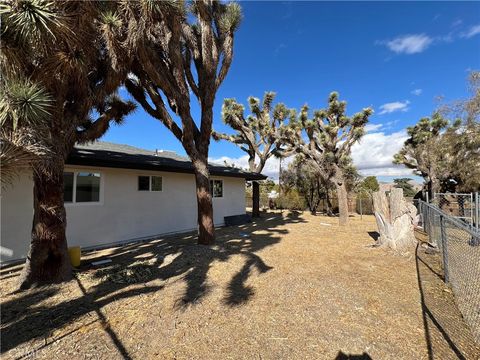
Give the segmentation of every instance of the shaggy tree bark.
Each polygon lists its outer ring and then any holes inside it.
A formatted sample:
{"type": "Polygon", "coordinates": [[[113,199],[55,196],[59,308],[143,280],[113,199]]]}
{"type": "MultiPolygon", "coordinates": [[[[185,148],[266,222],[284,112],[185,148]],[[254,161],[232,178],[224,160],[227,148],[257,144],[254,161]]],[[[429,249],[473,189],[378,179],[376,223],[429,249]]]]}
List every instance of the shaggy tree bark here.
{"type": "Polygon", "coordinates": [[[326,200],[326,209],[325,209],[327,216],[333,216],[333,207],[332,203],[330,199],[329,191],[327,188],[325,200],[326,200]]]}
{"type": "Polygon", "coordinates": [[[345,183],[346,182],[340,179],[335,179],[335,184],[337,195],[339,211],[339,226],[343,226],[348,224],[348,218],[349,214],[348,207],[348,195],[345,183]]]}
{"type": "Polygon", "coordinates": [[[46,283],[57,283],[71,279],[71,266],[68,254],[66,234],[66,214],[63,196],[63,159],[52,168],[52,173],[45,172],[43,167],[34,172],[34,214],[32,228],[31,245],[19,283],[21,289],[25,289],[35,285],[46,283]]]}
{"type": "Polygon", "coordinates": [[[305,195],[305,199],[309,208],[311,214],[315,216],[321,199],[320,190],[320,182],[318,178],[316,180],[316,185],[314,188],[313,185],[305,195]]]}
{"type": "Polygon", "coordinates": [[[20,133],[27,136],[28,140],[15,143],[28,151],[33,149],[29,144],[35,144],[39,151],[35,153],[35,161],[31,163],[34,173],[34,214],[31,247],[24,272],[20,277],[22,289],[36,283],[57,282],[69,278],[70,267],[65,236],[65,210],[63,204],[63,177],[64,161],[76,142],[92,141],[102,136],[112,122],[121,123],[123,117],[134,109],[133,103],[123,101],[115,93],[128,72],[111,71],[110,62],[105,53],[105,44],[101,40],[97,21],[101,18],[102,6],[92,1],[33,1],[26,3],[11,0],[2,2],[1,20],[5,30],[1,33],[2,55],[0,62],[0,71],[4,76],[1,88],[2,128],[0,139],[13,139],[20,133]],[[96,120],[91,117],[92,112],[101,114],[96,120]]]}
{"type": "Polygon", "coordinates": [[[193,162],[195,171],[198,218],[198,235],[199,233],[198,243],[204,245],[212,244],[214,241],[214,234],[213,211],[211,190],[209,184],[209,173],[206,161],[196,160],[193,162]]]}
{"type": "Polygon", "coordinates": [[[375,216],[380,236],[378,240],[378,245],[388,247],[394,250],[404,250],[416,243],[416,239],[414,235],[414,226],[416,223],[416,209],[414,205],[406,202],[403,196],[403,190],[398,188],[393,188],[389,195],[382,191],[373,193],[373,199],[375,216]]]}
{"type": "Polygon", "coordinates": [[[109,56],[113,59],[117,59],[116,64],[119,68],[126,68],[131,75],[125,82],[126,88],[147,113],[164,124],[176,138],[180,141],[191,161],[195,172],[198,215],[199,244],[210,244],[214,242],[214,235],[212,199],[209,189],[209,174],[207,163],[210,140],[212,132],[213,108],[216,93],[228,73],[233,57],[233,48],[234,34],[241,21],[241,7],[235,3],[224,3],[216,1],[195,1],[188,7],[182,2],[153,1],[148,7],[141,2],[127,1],[118,6],[114,18],[104,24],[105,36],[109,56]],[[191,109],[191,96],[195,96],[200,106],[200,119],[194,120],[191,109]]]}
{"type": "Polygon", "coordinates": [[[440,182],[434,173],[429,176],[429,180],[427,186],[429,194],[429,199],[433,199],[435,196],[435,194],[440,192],[440,182]]]}

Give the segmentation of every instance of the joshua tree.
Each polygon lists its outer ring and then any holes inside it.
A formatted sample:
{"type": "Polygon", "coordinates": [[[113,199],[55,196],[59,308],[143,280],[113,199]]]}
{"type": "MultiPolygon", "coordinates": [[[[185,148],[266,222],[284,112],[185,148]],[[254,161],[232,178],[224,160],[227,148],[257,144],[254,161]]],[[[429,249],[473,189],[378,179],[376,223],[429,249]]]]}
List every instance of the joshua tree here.
{"type": "Polygon", "coordinates": [[[447,158],[448,161],[446,167],[450,170],[450,179],[448,179],[442,179],[451,183],[451,179],[455,180],[455,190],[466,192],[480,192],[480,123],[477,119],[477,121],[464,121],[455,124],[445,132],[442,141],[444,145],[443,150],[450,154],[447,158]]]}
{"type": "Polygon", "coordinates": [[[125,84],[127,89],[148,114],[163,123],[182,144],[192,162],[195,174],[198,215],[199,236],[198,241],[201,245],[214,243],[214,231],[212,201],[209,186],[208,154],[212,128],[214,102],[216,93],[228,73],[233,57],[233,48],[234,34],[241,21],[241,9],[238,4],[213,1],[195,1],[187,8],[180,2],[147,1],[142,2],[122,2],[115,11],[105,13],[103,21],[104,34],[113,63],[116,68],[127,68],[131,73],[125,84]],[[198,123],[193,119],[191,109],[191,93],[198,99],[201,113],[198,123]]]}
{"type": "Polygon", "coordinates": [[[472,96],[467,99],[458,101],[442,106],[429,118],[423,118],[414,126],[407,129],[409,137],[400,151],[394,158],[395,163],[402,164],[414,170],[414,173],[423,177],[431,197],[434,193],[450,188],[453,183],[453,188],[467,192],[480,190],[480,169],[478,165],[480,158],[480,72],[472,72],[469,76],[469,83],[472,96]]]}
{"type": "Polygon", "coordinates": [[[472,71],[469,75],[469,90],[471,94],[469,98],[452,103],[441,107],[439,111],[447,117],[453,117],[455,120],[452,126],[446,130],[443,136],[443,142],[442,151],[450,153],[449,162],[447,166],[452,172],[451,176],[455,181],[456,185],[456,189],[466,192],[471,192],[480,191],[480,157],[480,72],[476,71],[472,71]]]}
{"type": "Polygon", "coordinates": [[[309,109],[306,105],[302,108],[298,118],[292,116],[288,125],[281,127],[281,139],[288,144],[287,151],[292,149],[315,162],[322,177],[334,183],[336,189],[339,207],[339,225],[346,225],[348,221],[348,204],[346,171],[351,165],[350,155],[352,146],[364,135],[364,128],[370,116],[374,111],[370,108],[366,108],[350,117],[346,116],[346,102],[338,100],[337,92],[332,92],[329,97],[327,109],[315,111],[312,119],[308,118],[309,109]],[[303,134],[306,134],[308,140],[304,140],[303,134]]]}
{"type": "Polygon", "coordinates": [[[308,207],[312,215],[315,215],[320,202],[325,196],[328,189],[323,183],[322,178],[318,172],[318,168],[312,160],[305,159],[302,154],[296,156],[294,160],[282,174],[282,183],[290,188],[294,188],[303,196],[308,207]]]}
{"type": "MultiPolygon", "coordinates": [[[[272,109],[272,104],[276,94],[273,92],[266,92],[261,105],[259,98],[249,97],[248,101],[251,114],[245,118],[244,113],[244,105],[237,103],[235,99],[225,99],[222,109],[222,118],[225,124],[229,125],[236,133],[232,135],[212,131],[212,135],[215,140],[227,140],[240,147],[240,149],[247,153],[249,158],[249,171],[257,173],[261,173],[268,159],[274,155],[278,154],[281,147],[281,142],[277,141],[278,137],[277,130],[289,116],[290,110],[282,103],[278,103],[272,109]]],[[[259,217],[259,204],[260,194],[258,182],[254,181],[252,184],[253,188],[253,217],[259,217]]]]}
{"type": "Polygon", "coordinates": [[[421,176],[425,179],[430,196],[440,191],[440,179],[445,176],[444,172],[449,170],[446,166],[449,154],[442,149],[442,131],[448,126],[448,122],[439,112],[435,112],[431,118],[422,118],[415,126],[406,128],[409,137],[405,142],[401,150],[394,157],[394,163],[399,164],[403,164],[409,168],[414,170],[414,173],[421,176]]]}
{"type": "Polygon", "coordinates": [[[63,200],[63,180],[64,162],[76,142],[87,142],[99,138],[108,128],[111,121],[118,123],[133,109],[133,104],[123,102],[114,93],[121,82],[123,74],[114,72],[108,66],[109,60],[105,55],[105,44],[99,40],[97,24],[97,3],[84,1],[59,1],[51,2],[35,0],[27,1],[11,0],[3,2],[0,6],[1,24],[1,53],[0,64],[3,77],[1,86],[2,160],[9,158],[10,163],[31,164],[33,171],[34,193],[34,213],[30,249],[20,282],[20,287],[24,288],[40,283],[58,282],[71,278],[71,268],[67,253],[66,228],[66,215],[63,200]],[[99,114],[97,119],[89,118],[91,113],[99,114]]]}
{"type": "Polygon", "coordinates": [[[12,184],[15,178],[20,175],[23,171],[31,169],[34,162],[49,155],[49,150],[42,140],[45,136],[45,126],[50,114],[49,110],[52,100],[48,93],[40,86],[27,81],[20,83],[9,84],[3,81],[0,87],[0,124],[2,128],[0,132],[0,167],[2,188],[12,184]]]}

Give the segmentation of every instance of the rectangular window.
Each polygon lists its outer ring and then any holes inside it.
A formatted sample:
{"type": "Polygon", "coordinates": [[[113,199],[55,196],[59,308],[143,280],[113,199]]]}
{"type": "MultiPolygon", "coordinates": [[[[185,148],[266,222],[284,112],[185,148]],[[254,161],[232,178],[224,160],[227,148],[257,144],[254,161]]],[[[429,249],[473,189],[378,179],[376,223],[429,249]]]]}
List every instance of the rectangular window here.
{"type": "Polygon", "coordinates": [[[100,173],[93,173],[81,172],[77,173],[76,184],[76,202],[99,202],[100,198],[100,173]]]}
{"type": "Polygon", "coordinates": [[[160,176],[138,176],[138,191],[153,191],[158,192],[163,190],[162,187],[162,177],[160,176]]]}
{"type": "Polygon", "coordinates": [[[223,197],[223,180],[210,180],[210,190],[213,198],[219,198],[223,197]]]}
{"type": "Polygon", "coordinates": [[[162,177],[158,176],[151,176],[151,191],[162,191],[162,177]]]}
{"type": "Polygon", "coordinates": [[[72,172],[64,172],[64,202],[73,202],[73,197],[74,177],[74,173],[72,172]]]}
{"type": "Polygon", "coordinates": [[[141,191],[149,191],[150,189],[150,177],[148,176],[139,176],[138,179],[138,190],[141,191]]]}
{"type": "Polygon", "coordinates": [[[64,203],[96,203],[100,202],[101,173],[86,172],[64,172],[64,203]]]}

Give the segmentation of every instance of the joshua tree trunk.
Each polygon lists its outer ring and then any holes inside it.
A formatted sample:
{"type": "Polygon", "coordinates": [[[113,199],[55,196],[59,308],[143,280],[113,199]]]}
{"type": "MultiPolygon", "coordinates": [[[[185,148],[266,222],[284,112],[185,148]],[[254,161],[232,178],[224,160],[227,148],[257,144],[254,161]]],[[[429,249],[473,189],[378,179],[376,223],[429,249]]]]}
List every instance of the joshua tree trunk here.
{"type": "Polygon", "coordinates": [[[335,182],[336,189],[338,202],[339,212],[339,225],[344,226],[348,224],[348,195],[344,179],[343,178],[343,174],[339,173],[335,178],[334,182],[335,182]]]}
{"type": "Polygon", "coordinates": [[[427,190],[430,202],[431,201],[432,201],[436,192],[437,194],[440,190],[440,182],[436,174],[436,171],[432,169],[429,169],[426,175],[425,179],[427,184],[427,190]]]}
{"type": "Polygon", "coordinates": [[[436,196],[434,195],[440,191],[440,184],[438,179],[434,174],[432,177],[431,175],[430,186],[430,199],[434,200],[432,199],[436,196]]]}
{"type": "Polygon", "coordinates": [[[414,227],[417,223],[417,211],[414,205],[407,203],[403,196],[403,190],[398,188],[393,188],[388,196],[382,191],[374,192],[373,197],[375,216],[380,236],[378,240],[378,245],[388,247],[395,250],[404,250],[412,246],[416,243],[414,232],[414,227]]]}
{"type": "Polygon", "coordinates": [[[19,283],[20,289],[25,289],[38,284],[61,282],[71,279],[71,266],[68,254],[66,235],[66,215],[63,196],[63,175],[64,165],[63,159],[50,168],[48,174],[43,167],[34,171],[34,211],[30,249],[27,258],[19,283]]]}
{"type": "Polygon", "coordinates": [[[319,205],[320,201],[320,197],[315,198],[315,190],[313,186],[312,186],[309,191],[309,192],[305,197],[306,202],[308,206],[309,210],[312,215],[316,215],[317,209],[319,205]]]}
{"type": "Polygon", "coordinates": [[[260,217],[260,192],[259,183],[256,181],[252,181],[252,217],[256,218],[260,217]]]}
{"type": "Polygon", "coordinates": [[[213,216],[212,196],[209,181],[209,174],[206,157],[203,159],[197,159],[193,161],[196,183],[197,208],[198,212],[198,235],[199,233],[198,243],[204,245],[209,245],[215,243],[213,216]]]}
{"type": "Polygon", "coordinates": [[[330,199],[329,191],[327,188],[326,193],[326,210],[327,216],[333,216],[333,212],[332,207],[333,207],[330,199]]]}

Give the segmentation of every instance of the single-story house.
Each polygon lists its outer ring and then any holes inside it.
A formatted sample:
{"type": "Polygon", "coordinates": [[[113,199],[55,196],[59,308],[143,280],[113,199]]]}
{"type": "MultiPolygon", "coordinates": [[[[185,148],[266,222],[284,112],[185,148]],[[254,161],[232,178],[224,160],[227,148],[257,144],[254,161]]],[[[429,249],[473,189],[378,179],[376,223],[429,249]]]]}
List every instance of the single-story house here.
{"type": "MultiPolygon", "coordinates": [[[[195,183],[193,168],[189,159],[168,151],[150,151],[129,146],[104,142],[96,142],[88,145],[78,145],[67,159],[64,175],[64,198],[67,215],[67,237],[69,246],[80,246],[88,249],[118,243],[134,241],[161,235],[191,231],[197,228],[197,209],[195,183]]],[[[26,173],[1,192],[1,244],[2,248],[0,261],[4,263],[25,258],[29,248],[33,209],[33,183],[31,174],[26,173]]],[[[265,176],[235,168],[210,164],[214,217],[215,226],[224,226],[224,217],[245,214],[245,181],[254,180],[264,180],[265,176]]]]}

